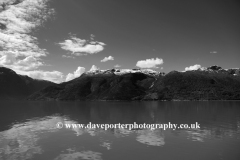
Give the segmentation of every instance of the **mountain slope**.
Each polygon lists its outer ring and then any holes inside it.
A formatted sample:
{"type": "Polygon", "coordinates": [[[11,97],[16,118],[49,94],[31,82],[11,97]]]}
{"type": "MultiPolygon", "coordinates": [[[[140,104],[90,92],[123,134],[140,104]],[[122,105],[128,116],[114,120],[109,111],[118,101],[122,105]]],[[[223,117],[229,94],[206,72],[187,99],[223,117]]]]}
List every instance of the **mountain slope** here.
{"type": "Polygon", "coordinates": [[[38,80],[30,78],[31,77],[15,74],[17,73],[12,70],[4,67],[0,67],[0,99],[23,99],[25,98],[31,94],[41,89],[50,85],[56,85],[55,83],[43,80],[38,80]]]}
{"type": "MultiPolygon", "coordinates": [[[[158,94],[158,99],[171,100],[175,99],[178,100],[240,100],[240,76],[236,76],[236,72],[229,72],[225,70],[224,71],[216,70],[211,70],[210,72],[207,70],[199,70],[195,71],[180,72],[174,71],[167,74],[166,76],[158,78],[153,87],[145,97],[146,99],[153,94],[158,94]]],[[[237,73],[239,71],[236,69],[237,73]]]]}
{"type": "Polygon", "coordinates": [[[52,87],[48,87],[34,94],[29,97],[30,100],[47,100],[51,99],[58,100],[130,100],[137,96],[144,95],[151,84],[155,79],[154,77],[141,73],[129,73],[122,75],[117,75],[111,73],[107,74],[84,74],[80,77],[70,82],[61,84],[57,86],[52,87]]]}

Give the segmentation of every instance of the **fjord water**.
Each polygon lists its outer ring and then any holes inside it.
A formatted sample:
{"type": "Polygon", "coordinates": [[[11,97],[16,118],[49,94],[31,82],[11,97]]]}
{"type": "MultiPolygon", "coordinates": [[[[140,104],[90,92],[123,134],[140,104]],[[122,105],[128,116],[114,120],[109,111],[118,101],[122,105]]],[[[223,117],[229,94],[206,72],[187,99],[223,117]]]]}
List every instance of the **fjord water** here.
{"type": "Polygon", "coordinates": [[[15,101],[0,101],[0,160],[24,160],[28,159],[47,160],[108,160],[157,160],[161,159],[170,160],[177,159],[194,160],[213,160],[215,159],[240,160],[240,101],[212,101],[190,102],[43,102],[15,101]],[[55,128],[58,122],[67,123],[71,123],[88,124],[89,122],[97,124],[132,124],[135,122],[139,124],[147,123],[148,124],[170,123],[183,124],[192,124],[198,122],[200,125],[200,129],[169,129],[165,130],[161,129],[152,130],[148,129],[137,129],[133,130],[123,129],[68,129],[64,128],[60,129],[55,128]]]}

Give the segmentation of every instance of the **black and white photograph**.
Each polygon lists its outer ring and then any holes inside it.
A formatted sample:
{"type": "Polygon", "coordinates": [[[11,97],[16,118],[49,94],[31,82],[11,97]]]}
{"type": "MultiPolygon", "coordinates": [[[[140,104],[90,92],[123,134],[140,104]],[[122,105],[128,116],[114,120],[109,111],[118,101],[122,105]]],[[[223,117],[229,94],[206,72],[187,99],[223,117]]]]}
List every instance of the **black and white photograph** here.
{"type": "Polygon", "coordinates": [[[240,160],[240,0],[235,0],[0,0],[0,160],[240,160]]]}

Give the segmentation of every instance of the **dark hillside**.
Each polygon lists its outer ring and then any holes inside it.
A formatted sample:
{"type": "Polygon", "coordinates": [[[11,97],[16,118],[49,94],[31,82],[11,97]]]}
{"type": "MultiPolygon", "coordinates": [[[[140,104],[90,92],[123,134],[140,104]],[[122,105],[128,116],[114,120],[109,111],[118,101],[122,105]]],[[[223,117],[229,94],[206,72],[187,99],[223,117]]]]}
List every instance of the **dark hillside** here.
{"type": "Polygon", "coordinates": [[[56,85],[55,83],[48,81],[43,80],[39,80],[33,79],[27,76],[18,75],[17,73],[10,69],[4,67],[0,67],[0,99],[23,99],[30,95],[31,94],[41,89],[50,85],[56,85]]]}
{"type": "Polygon", "coordinates": [[[181,100],[240,100],[240,80],[239,76],[234,76],[230,74],[220,73],[212,73],[200,71],[196,71],[180,72],[173,71],[165,76],[158,79],[150,93],[158,93],[159,99],[170,100],[174,99],[181,100]]]}
{"type": "Polygon", "coordinates": [[[142,73],[131,73],[127,74],[121,75],[108,74],[104,74],[90,75],[84,74],[80,77],[74,80],[69,83],[60,84],[59,87],[48,87],[30,96],[29,99],[38,100],[46,100],[50,99],[61,100],[130,100],[135,97],[140,96],[145,94],[151,84],[154,80],[154,78],[150,76],[146,75],[142,73]]]}

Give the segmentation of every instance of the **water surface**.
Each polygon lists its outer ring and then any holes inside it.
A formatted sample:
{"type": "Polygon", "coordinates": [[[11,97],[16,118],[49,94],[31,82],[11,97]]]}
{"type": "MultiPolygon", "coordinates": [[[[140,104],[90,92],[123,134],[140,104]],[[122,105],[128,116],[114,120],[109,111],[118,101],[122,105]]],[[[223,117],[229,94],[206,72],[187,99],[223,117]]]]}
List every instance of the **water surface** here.
{"type": "Polygon", "coordinates": [[[215,160],[240,160],[240,101],[190,102],[56,102],[2,101],[0,103],[0,160],[24,160],[28,159],[59,160],[131,160],[135,159],[140,160],[157,160],[161,159],[170,160],[177,159],[194,160],[215,160]],[[57,122],[88,124],[89,122],[99,124],[131,124],[135,122],[139,124],[161,124],[166,123],[185,124],[200,123],[200,129],[169,129],[165,130],[161,129],[152,130],[148,129],[137,129],[131,130],[118,128],[105,130],[103,129],[56,129],[57,122]]]}

